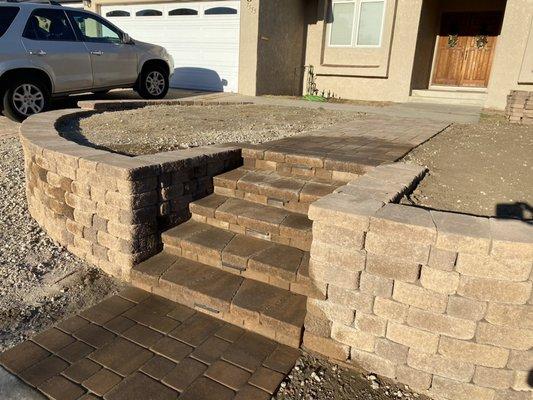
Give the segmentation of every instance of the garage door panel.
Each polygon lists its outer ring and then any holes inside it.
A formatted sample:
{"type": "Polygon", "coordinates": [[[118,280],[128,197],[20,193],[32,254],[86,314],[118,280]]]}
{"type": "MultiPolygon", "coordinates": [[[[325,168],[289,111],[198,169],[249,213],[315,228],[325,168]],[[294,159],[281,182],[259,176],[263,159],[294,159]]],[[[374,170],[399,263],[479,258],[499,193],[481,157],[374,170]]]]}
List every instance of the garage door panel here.
{"type": "Polygon", "coordinates": [[[100,13],[105,16],[107,12],[120,10],[130,13],[130,17],[106,17],[135,39],[164,46],[174,59],[176,70],[171,82],[172,87],[178,87],[207,90],[237,91],[239,52],[239,30],[240,18],[239,13],[240,5],[239,1],[159,3],[149,4],[103,6],[100,13]],[[204,15],[205,11],[212,8],[223,7],[236,9],[238,14],[204,15]],[[171,16],[168,12],[179,9],[195,10],[199,15],[185,15],[171,16]],[[136,13],[144,10],[159,10],[163,16],[135,16],[136,13]]]}

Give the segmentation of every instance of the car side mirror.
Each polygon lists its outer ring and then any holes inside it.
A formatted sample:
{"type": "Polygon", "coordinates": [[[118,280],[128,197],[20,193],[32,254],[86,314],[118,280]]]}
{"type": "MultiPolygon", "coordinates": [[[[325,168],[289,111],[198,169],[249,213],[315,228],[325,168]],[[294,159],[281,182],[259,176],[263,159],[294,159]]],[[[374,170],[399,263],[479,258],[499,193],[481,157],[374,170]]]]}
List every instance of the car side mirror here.
{"type": "Polygon", "coordinates": [[[126,33],[124,33],[122,37],[122,43],[127,44],[134,44],[134,43],[130,36],[126,33]]]}

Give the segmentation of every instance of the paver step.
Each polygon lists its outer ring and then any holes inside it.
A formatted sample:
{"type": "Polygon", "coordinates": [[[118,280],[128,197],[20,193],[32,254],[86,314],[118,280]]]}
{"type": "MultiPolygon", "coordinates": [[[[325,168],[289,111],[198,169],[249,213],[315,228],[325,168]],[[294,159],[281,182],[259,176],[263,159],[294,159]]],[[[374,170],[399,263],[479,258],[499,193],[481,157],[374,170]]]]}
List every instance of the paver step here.
{"type": "Polygon", "coordinates": [[[384,159],[384,151],[374,150],[368,147],[370,139],[362,137],[354,138],[331,136],[321,136],[291,137],[256,145],[248,144],[243,145],[242,153],[245,167],[257,170],[274,171],[281,175],[299,177],[316,178],[328,181],[350,181],[367,172],[388,159],[384,159]],[[365,146],[365,152],[358,151],[365,146]]]}
{"type": "Polygon", "coordinates": [[[253,279],[313,298],[323,298],[323,293],[313,286],[308,274],[309,252],[292,247],[271,242],[235,233],[206,224],[191,220],[166,232],[162,236],[166,251],[193,261],[197,261],[233,274],[253,279]]]}
{"type": "Polygon", "coordinates": [[[295,247],[306,251],[310,250],[312,238],[312,222],[304,215],[266,205],[256,203],[241,199],[213,194],[205,198],[196,201],[190,204],[190,209],[194,220],[205,223],[241,234],[295,247]]]}
{"type": "Polygon", "coordinates": [[[307,215],[309,204],[331,193],[343,183],[339,182],[327,182],[315,179],[288,177],[282,176],[273,171],[255,171],[242,167],[214,177],[215,193],[224,196],[242,199],[261,204],[268,205],[307,215]]]}
{"type": "Polygon", "coordinates": [[[133,285],[232,323],[274,339],[278,342],[299,348],[306,311],[306,297],[280,288],[244,277],[163,251],[163,252],[134,267],[131,276],[133,285]]]}

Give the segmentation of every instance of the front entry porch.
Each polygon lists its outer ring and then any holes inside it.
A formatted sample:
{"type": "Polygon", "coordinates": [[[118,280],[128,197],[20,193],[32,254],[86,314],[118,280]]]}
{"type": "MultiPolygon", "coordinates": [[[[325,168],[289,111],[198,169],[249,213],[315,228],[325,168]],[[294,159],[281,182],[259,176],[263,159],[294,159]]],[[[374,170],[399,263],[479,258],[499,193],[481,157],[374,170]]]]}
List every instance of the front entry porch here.
{"type": "Polygon", "coordinates": [[[426,0],[423,4],[420,21],[411,87],[410,101],[419,102],[442,103],[483,106],[487,96],[486,89],[490,81],[492,65],[501,29],[506,1],[483,2],[475,0],[461,1],[426,0]]]}

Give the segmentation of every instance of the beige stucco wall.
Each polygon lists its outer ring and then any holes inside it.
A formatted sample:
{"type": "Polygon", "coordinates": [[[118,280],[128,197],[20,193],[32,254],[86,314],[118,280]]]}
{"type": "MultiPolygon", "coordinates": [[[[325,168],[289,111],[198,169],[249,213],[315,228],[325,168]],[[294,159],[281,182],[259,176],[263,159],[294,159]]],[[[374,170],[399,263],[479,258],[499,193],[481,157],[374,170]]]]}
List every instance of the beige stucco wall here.
{"type": "MultiPolygon", "coordinates": [[[[368,50],[356,49],[345,49],[341,51],[326,47],[327,25],[324,21],[327,17],[328,6],[326,0],[314,0],[318,2],[316,19],[308,21],[308,30],[306,56],[306,65],[313,65],[317,74],[317,88],[321,90],[332,91],[339,97],[353,99],[401,101],[406,101],[409,95],[411,76],[416,43],[422,0],[388,0],[387,6],[382,45],[379,49],[368,50]]],[[[312,0],[307,7],[315,7],[312,0]]]]}
{"type": "Polygon", "coordinates": [[[488,87],[488,96],[485,107],[499,109],[505,108],[506,98],[510,90],[516,89],[533,91],[533,49],[533,43],[533,35],[531,35],[533,14],[533,0],[508,0],[501,34],[498,40],[491,76],[488,87]],[[530,50],[526,50],[529,41],[530,50]]]}

